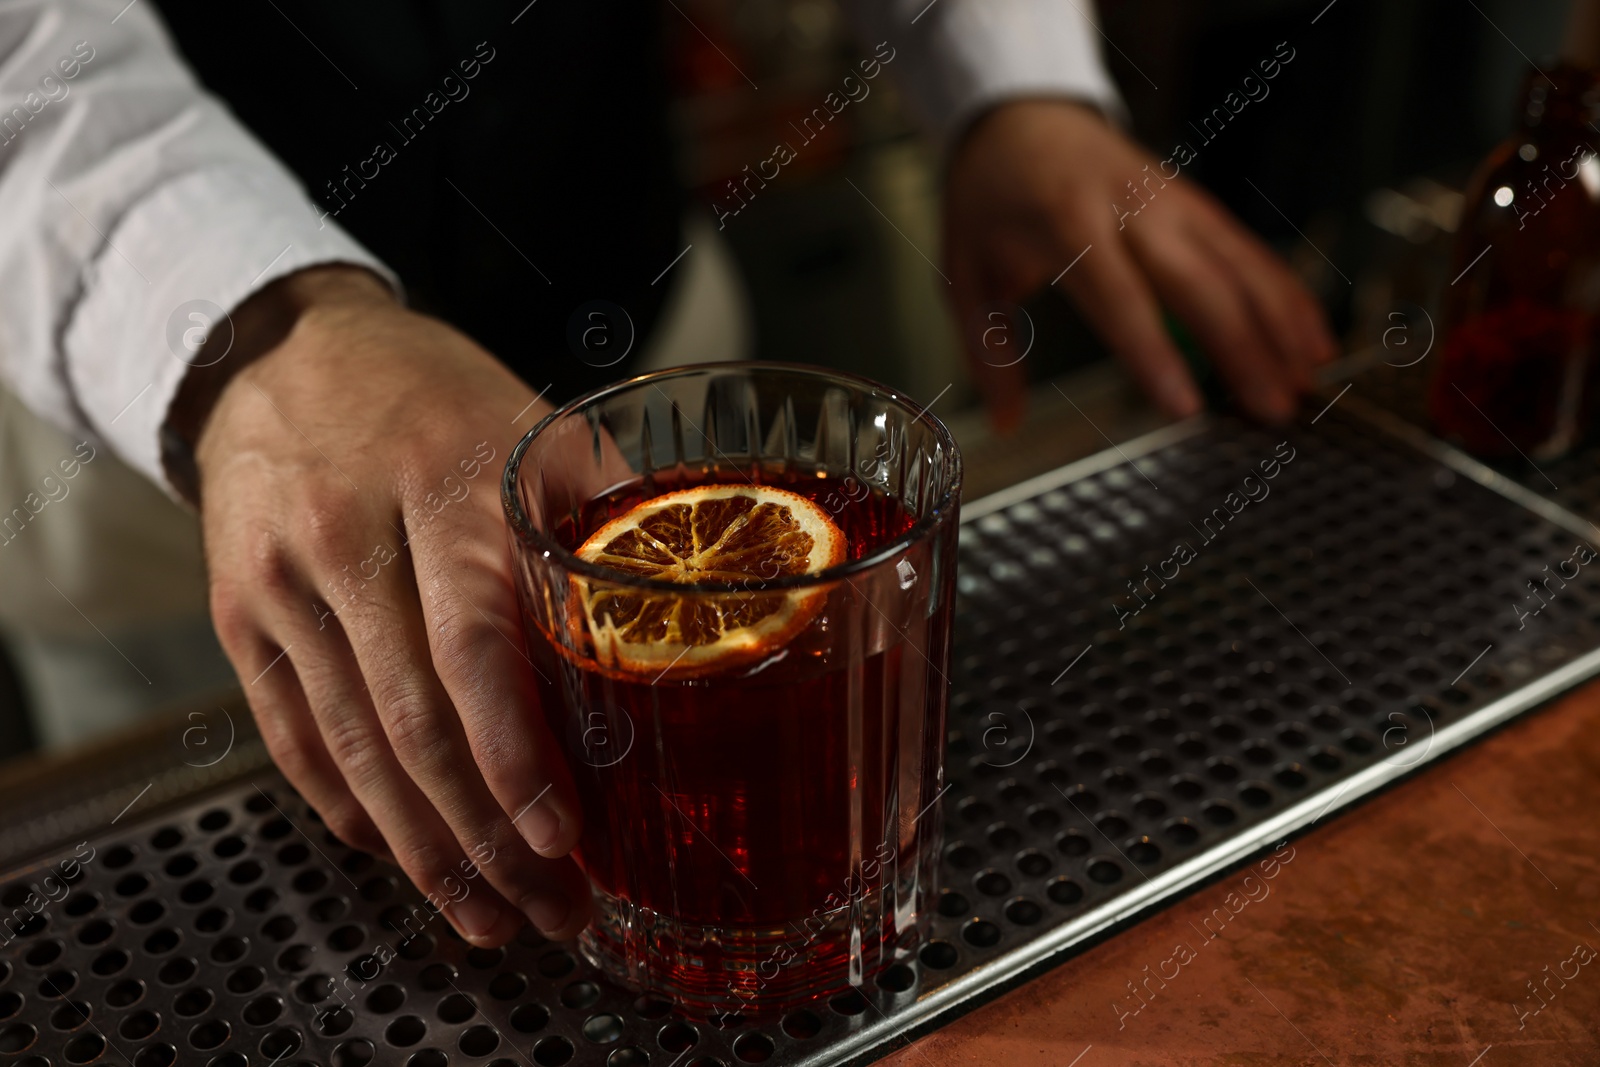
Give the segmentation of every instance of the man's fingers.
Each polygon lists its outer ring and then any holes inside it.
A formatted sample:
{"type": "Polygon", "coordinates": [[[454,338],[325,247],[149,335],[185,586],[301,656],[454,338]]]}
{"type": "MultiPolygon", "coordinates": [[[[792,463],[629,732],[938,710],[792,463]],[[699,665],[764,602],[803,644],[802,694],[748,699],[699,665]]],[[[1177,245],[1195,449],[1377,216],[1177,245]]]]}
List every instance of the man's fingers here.
{"type": "Polygon", "coordinates": [[[489,885],[476,877],[476,868],[434,806],[402,769],[389,745],[343,630],[331,625],[322,630],[298,634],[291,654],[328,753],[389,844],[389,849],[412,882],[440,907],[461,934],[477,944],[498,945],[513,937],[525,920],[489,885]]]}
{"type": "MultiPolygon", "coordinates": [[[[973,379],[996,427],[1002,434],[1014,431],[1025,415],[1026,377],[1020,361],[1023,357],[1025,341],[1005,310],[998,307],[976,263],[977,253],[963,253],[949,257],[952,305],[973,379]]],[[[1002,250],[991,254],[1004,255],[1002,250]]]]}
{"type": "Polygon", "coordinates": [[[1115,234],[1108,234],[1092,246],[1059,282],[1072,295],[1079,308],[1108,346],[1122,358],[1149,395],[1171,416],[1184,417],[1200,411],[1201,397],[1181,356],[1162,324],[1159,305],[1144,277],[1115,234]]]}
{"type": "MultiPolygon", "coordinates": [[[[555,862],[536,855],[483,779],[464,731],[461,714],[435,672],[429,636],[409,556],[379,570],[341,617],[356,660],[370,690],[372,705],[394,757],[452,832],[459,849],[499,893],[545,933],[563,932],[587,900],[570,900],[550,876],[555,862]]],[[[488,914],[461,914],[464,923],[483,920],[481,927],[462,931],[476,938],[488,934],[488,914]]],[[[471,552],[469,545],[452,541],[451,551],[471,552]]]]}
{"type": "Polygon", "coordinates": [[[1197,235],[1221,261],[1227,264],[1235,281],[1273,341],[1282,361],[1289,367],[1301,392],[1309,391],[1313,385],[1315,368],[1331,360],[1337,350],[1321,309],[1287,265],[1251,235],[1243,231],[1228,218],[1202,223],[1194,227],[1197,235]]]}
{"type": "Polygon", "coordinates": [[[1181,320],[1192,329],[1242,405],[1254,417],[1275,423],[1288,419],[1295,409],[1295,397],[1288,370],[1266,338],[1229,272],[1200,246],[1177,230],[1169,230],[1136,239],[1135,248],[1158,291],[1181,320]]]}
{"type": "Polygon", "coordinates": [[[470,528],[442,530],[431,548],[414,543],[427,568],[417,579],[424,590],[422,607],[434,668],[458,714],[472,758],[488,787],[527,845],[548,858],[564,856],[576,846],[581,829],[581,812],[560,745],[551,734],[539,706],[534,677],[537,669],[527,655],[504,539],[470,528]]]}
{"type": "Polygon", "coordinates": [[[278,647],[263,637],[251,643],[253,651],[245,659],[261,665],[245,692],[265,745],[279,769],[340,840],[359,850],[388,857],[388,848],[381,833],[351,789],[326,748],[290,658],[278,647]]]}

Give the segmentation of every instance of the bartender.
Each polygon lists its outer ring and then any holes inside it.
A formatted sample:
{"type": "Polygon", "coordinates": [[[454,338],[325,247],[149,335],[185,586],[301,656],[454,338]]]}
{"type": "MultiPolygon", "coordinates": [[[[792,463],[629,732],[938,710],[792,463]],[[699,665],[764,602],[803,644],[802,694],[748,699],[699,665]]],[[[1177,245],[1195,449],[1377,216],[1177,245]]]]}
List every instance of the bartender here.
{"type": "MultiPolygon", "coordinates": [[[[566,335],[574,309],[600,295],[622,307],[645,337],[662,308],[661,270],[682,250],[683,199],[673,173],[660,23],[685,14],[642,3],[544,1],[214,5],[188,0],[23,0],[0,9],[0,373],[29,410],[83,440],[108,447],[145,477],[199,508],[214,625],[277,765],[343,841],[394,859],[423,891],[442,901],[444,880],[474,867],[483,877],[444,914],[472,944],[501,945],[527,920],[551,937],[571,936],[587,921],[588,889],[567,855],[579,838],[579,812],[557,748],[535,711],[495,480],[511,444],[557,403],[625,371],[572,358],[566,335]]],[[[1163,181],[1135,218],[1111,208],[1159,162],[1117,130],[1120,105],[1101,64],[1089,0],[855,0],[847,5],[864,41],[881,47],[945,158],[944,256],[957,322],[978,324],[981,308],[1059,284],[1161,408],[1177,417],[1198,411],[1201,398],[1161,320],[1169,308],[1203,344],[1243,408],[1263,420],[1284,421],[1335,349],[1318,307],[1281,262],[1212,199],[1180,176],[1163,181]]],[[[973,364],[977,382],[999,422],[1015,423],[1023,392],[1020,370],[973,364]]]]}

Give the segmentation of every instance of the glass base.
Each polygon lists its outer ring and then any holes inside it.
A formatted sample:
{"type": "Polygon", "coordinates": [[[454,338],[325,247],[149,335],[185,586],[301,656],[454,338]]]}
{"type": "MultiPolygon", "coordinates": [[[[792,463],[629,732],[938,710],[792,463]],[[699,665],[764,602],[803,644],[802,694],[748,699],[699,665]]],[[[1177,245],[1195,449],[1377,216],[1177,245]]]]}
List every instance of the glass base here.
{"type": "Polygon", "coordinates": [[[879,970],[914,954],[920,938],[915,924],[896,932],[892,914],[886,930],[877,899],[861,899],[831,914],[806,915],[773,927],[741,924],[703,925],[684,922],[595,890],[595,919],[579,938],[579,948],[590,962],[627,988],[669,999],[686,1015],[703,1019],[727,1014],[760,1015],[779,1013],[814,1000],[841,993],[871,980],[879,970]]]}

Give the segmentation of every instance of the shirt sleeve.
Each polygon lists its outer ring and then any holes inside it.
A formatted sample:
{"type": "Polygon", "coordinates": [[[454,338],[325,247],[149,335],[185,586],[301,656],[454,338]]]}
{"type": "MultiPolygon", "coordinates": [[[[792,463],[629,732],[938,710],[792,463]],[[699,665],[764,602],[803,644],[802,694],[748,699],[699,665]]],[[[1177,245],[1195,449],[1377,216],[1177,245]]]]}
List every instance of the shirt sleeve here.
{"type": "Polygon", "coordinates": [[[884,42],[895,56],[886,64],[906,91],[914,111],[947,150],[971,122],[998,103],[1022,97],[1056,97],[1087,102],[1120,122],[1125,117],[1122,102],[1100,58],[1100,33],[1092,0],[911,0],[843,0],[848,13],[870,48],[884,42]]]}
{"type": "Polygon", "coordinates": [[[172,492],[163,469],[158,436],[171,401],[213,322],[272,280],[317,263],[342,262],[371,268],[399,287],[391,272],[315,206],[291,175],[187,70],[149,4],[120,0],[0,0],[0,204],[0,376],[28,407],[71,433],[103,440],[140,472],[172,492]]]}

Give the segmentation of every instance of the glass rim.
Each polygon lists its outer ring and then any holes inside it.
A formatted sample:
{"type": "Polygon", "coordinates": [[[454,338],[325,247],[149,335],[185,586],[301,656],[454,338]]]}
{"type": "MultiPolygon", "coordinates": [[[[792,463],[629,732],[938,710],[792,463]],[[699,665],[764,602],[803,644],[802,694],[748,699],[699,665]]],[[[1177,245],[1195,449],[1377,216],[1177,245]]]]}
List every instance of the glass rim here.
{"type": "Polygon", "coordinates": [[[922,540],[946,520],[959,500],[963,474],[961,454],[947,426],[924,407],[916,411],[911,422],[925,424],[950,454],[950,479],[934,506],[902,534],[865,555],[814,574],[765,579],[753,584],[718,582],[676,583],[632,575],[585,561],[544,532],[534,528],[523,509],[517,489],[521,463],[532,442],[548,427],[610,396],[645,384],[708,371],[743,368],[781,370],[832,381],[877,395],[910,411],[911,407],[905,394],[868,377],[808,364],[778,361],[728,361],[693,364],[644,373],[589,391],[553,410],[523,435],[509,455],[501,479],[502,504],[513,536],[557,561],[566,571],[611,584],[679,595],[747,593],[801,589],[835,583],[871,570],[922,540]]]}

